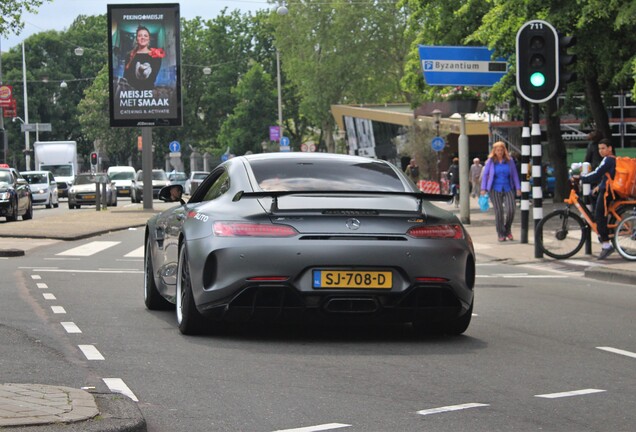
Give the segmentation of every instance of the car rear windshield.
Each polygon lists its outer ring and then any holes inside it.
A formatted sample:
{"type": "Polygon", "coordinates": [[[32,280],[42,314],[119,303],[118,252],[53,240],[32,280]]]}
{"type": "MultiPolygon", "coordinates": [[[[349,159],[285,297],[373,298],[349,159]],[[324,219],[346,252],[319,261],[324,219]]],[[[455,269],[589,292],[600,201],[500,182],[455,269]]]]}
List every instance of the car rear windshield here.
{"type": "Polygon", "coordinates": [[[307,190],[382,191],[405,191],[405,187],[396,172],[389,164],[371,159],[364,161],[357,159],[321,159],[317,158],[313,160],[292,158],[281,160],[257,160],[249,161],[260,188],[267,191],[286,190],[295,190],[300,191],[307,190]]]}
{"type": "Polygon", "coordinates": [[[102,183],[108,183],[108,177],[104,175],[79,175],[75,178],[74,185],[79,185],[97,183],[97,182],[102,183]]]}

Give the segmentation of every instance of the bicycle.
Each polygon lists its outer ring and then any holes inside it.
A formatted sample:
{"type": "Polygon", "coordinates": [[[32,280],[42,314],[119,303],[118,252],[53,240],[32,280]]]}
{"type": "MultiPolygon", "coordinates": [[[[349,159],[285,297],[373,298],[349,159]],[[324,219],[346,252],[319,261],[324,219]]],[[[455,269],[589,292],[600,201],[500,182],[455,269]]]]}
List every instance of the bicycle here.
{"type": "MultiPolygon", "coordinates": [[[[598,234],[597,227],[592,213],[578,194],[576,184],[570,191],[569,197],[564,200],[566,207],[552,212],[540,220],[535,229],[535,241],[540,250],[545,254],[556,259],[568,259],[580,251],[590,234],[590,230],[598,234]],[[578,210],[578,214],[572,210],[572,205],[578,210]]],[[[636,199],[618,199],[611,202],[608,209],[608,227],[612,243],[616,251],[624,258],[628,260],[636,260],[636,239],[631,239],[629,235],[633,235],[636,228],[636,199]],[[624,217],[630,210],[632,214],[628,217],[624,217]]]]}
{"type": "Polygon", "coordinates": [[[624,258],[631,261],[636,260],[636,207],[630,216],[626,217],[620,221],[615,231],[614,244],[616,251],[624,258]]]}

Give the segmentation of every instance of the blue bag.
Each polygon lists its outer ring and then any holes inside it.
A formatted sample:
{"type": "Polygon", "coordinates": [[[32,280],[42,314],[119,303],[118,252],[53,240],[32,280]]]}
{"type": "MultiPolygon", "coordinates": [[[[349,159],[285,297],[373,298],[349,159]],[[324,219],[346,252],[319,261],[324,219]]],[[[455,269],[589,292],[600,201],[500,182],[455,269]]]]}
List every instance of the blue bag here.
{"type": "Polygon", "coordinates": [[[482,212],[484,212],[488,211],[489,207],[489,196],[487,193],[479,196],[478,203],[480,208],[482,212]]]}

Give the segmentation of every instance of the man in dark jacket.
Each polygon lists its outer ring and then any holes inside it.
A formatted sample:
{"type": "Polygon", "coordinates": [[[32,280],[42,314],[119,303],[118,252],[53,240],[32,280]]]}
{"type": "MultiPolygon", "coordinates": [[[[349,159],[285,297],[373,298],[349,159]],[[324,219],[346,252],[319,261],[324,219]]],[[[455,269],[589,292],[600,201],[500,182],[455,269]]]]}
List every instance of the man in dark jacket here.
{"type": "Polygon", "coordinates": [[[582,183],[599,183],[593,192],[597,195],[596,203],[594,209],[594,218],[597,225],[597,230],[602,247],[598,259],[602,260],[608,257],[614,250],[609,240],[609,231],[607,225],[607,217],[606,210],[612,198],[609,193],[605,198],[605,192],[607,188],[607,173],[613,179],[615,175],[616,161],[614,154],[613,147],[609,139],[601,139],[598,144],[598,152],[603,159],[594,171],[586,175],[580,176],[582,183]]]}

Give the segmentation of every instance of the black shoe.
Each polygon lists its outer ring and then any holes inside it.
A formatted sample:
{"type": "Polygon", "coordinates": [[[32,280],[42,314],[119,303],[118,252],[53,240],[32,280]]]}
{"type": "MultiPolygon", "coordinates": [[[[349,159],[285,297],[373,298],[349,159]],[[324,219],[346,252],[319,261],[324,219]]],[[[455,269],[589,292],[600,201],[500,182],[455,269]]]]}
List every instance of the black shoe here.
{"type": "Polygon", "coordinates": [[[614,252],[614,248],[612,247],[608,248],[603,248],[600,253],[598,257],[599,260],[603,260],[613,253],[614,252]]]}

